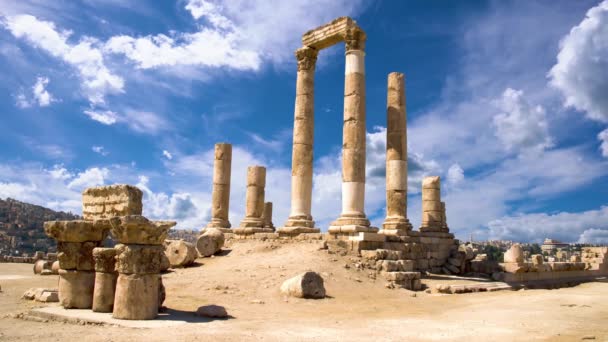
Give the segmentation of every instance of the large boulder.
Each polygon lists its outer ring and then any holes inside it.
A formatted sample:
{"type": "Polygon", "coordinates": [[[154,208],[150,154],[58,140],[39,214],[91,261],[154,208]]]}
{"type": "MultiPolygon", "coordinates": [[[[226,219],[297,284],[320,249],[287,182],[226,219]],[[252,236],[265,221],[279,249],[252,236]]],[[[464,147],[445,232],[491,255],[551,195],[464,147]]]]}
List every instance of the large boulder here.
{"type": "Polygon", "coordinates": [[[197,238],[196,249],[201,257],[208,257],[215,254],[220,251],[224,244],[224,235],[222,231],[218,229],[214,228],[206,228],[203,234],[197,238]]]}
{"type": "Polygon", "coordinates": [[[523,251],[520,245],[519,244],[515,244],[511,246],[511,247],[504,255],[504,263],[522,263],[524,260],[524,256],[523,251]]]}
{"type": "MultiPolygon", "coordinates": [[[[193,244],[182,240],[168,240],[165,244],[165,254],[169,261],[171,268],[185,267],[193,264],[197,256],[197,251],[193,244]]],[[[162,271],[162,265],[161,268],[162,271]]]]}
{"type": "Polygon", "coordinates": [[[326,291],[324,287],[324,280],[318,273],[309,271],[287,280],[282,284],[280,290],[285,295],[301,298],[312,298],[317,299],[324,298],[326,294],[326,291]]]}

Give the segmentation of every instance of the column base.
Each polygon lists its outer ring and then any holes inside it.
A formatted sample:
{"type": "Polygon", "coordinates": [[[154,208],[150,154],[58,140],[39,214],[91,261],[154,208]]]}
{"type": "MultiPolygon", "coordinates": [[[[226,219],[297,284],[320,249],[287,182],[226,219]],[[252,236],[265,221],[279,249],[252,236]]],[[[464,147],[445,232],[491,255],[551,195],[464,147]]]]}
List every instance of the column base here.
{"type": "Polygon", "coordinates": [[[239,228],[235,228],[230,230],[230,232],[235,234],[238,235],[251,235],[257,233],[274,233],[274,229],[269,228],[257,227],[241,227],[239,228]]]}
{"type": "Polygon", "coordinates": [[[449,233],[449,229],[447,226],[441,225],[430,225],[428,226],[421,226],[419,229],[420,232],[440,232],[449,233]]]}
{"type": "MultiPolygon", "coordinates": [[[[241,222],[239,228],[262,228],[264,227],[264,222],[262,218],[258,218],[246,217],[241,222]]],[[[238,228],[234,228],[237,229],[239,229],[238,228]]]]}
{"type": "Polygon", "coordinates": [[[339,226],[333,225],[329,227],[328,232],[330,234],[334,234],[351,235],[359,233],[376,233],[380,230],[378,228],[374,227],[358,225],[345,225],[339,226]]]}
{"type": "Polygon", "coordinates": [[[319,233],[320,233],[320,229],[302,226],[287,226],[285,227],[281,227],[277,229],[277,233],[281,236],[295,236],[300,234],[319,233]]]}
{"type": "Polygon", "coordinates": [[[329,233],[350,232],[377,232],[378,228],[370,228],[370,221],[366,218],[364,214],[352,215],[345,215],[343,214],[336,220],[331,223],[329,229],[329,233]]]}
{"type": "Polygon", "coordinates": [[[313,221],[312,216],[308,215],[304,216],[304,215],[300,216],[290,216],[284,226],[285,227],[291,227],[298,228],[296,227],[307,228],[311,228],[316,229],[315,226],[315,221],[313,221]]]}
{"type": "Polygon", "coordinates": [[[412,231],[413,227],[407,218],[403,217],[398,217],[396,218],[388,218],[384,221],[383,225],[383,229],[378,234],[397,236],[407,236],[409,231],[412,231]]]}
{"type": "Polygon", "coordinates": [[[217,229],[224,228],[231,228],[231,223],[227,220],[220,219],[216,218],[212,218],[212,219],[207,225],[205,228],[219,228],[217,229]]]}

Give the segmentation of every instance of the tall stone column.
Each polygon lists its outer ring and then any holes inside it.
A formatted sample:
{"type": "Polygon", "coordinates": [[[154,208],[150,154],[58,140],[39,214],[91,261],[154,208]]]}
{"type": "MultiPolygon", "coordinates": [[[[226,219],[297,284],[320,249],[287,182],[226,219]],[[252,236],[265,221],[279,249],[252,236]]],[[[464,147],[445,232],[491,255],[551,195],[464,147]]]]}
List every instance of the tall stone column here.
{"type": "MultiPolygon", "coordinates": [[[[240,226],[242,228],[257,228],[262,229],[264,225],[263,217],[265,192],[266,168],[261,166],[249,166],[247,172],[246,210],[246,217],[241,221],[240,226]]],[[[235,233],[244,232],[246,231],[235,231],[235,233]]]]}
{"type": "Polygon", "coordinates": [[[232,145],[227,143],[218,143],[215,147],[214,173],[213,180],[211,220],[206,227],[209,228],[213,228],[226,229],[231,227],[229,220],[229,207],[230,189],[231,171],[232,145]]]}
{"type": "Polygon", "coordinates": [[[434,176],[430,177],[424,177],[422,185],[422,221],[420,231],[445,231],[444,214],[444,206],[441,201],[440,180],[440,176],[434,176]]]}
{"type": "Polygon", "coordinates": [[[407,123],[405,89],[405,79],[402,73],[393,72],[388,75],[387,98],[387,124],[386,147],[386,216],[381,233],[388,235],[406,235],[406,232],[412,230],[412,226],[407,217],[407,181],[408,177],[407,152],[407,123]]]}
{"type": "Polygon", "coordinates": [[[356,27],[346,29],[344,42],[346,46],[344,108],[343,141],[342,160],[342,211],[341,216],[329,226],[329,233],[350,233],[376,231],[376,229],[370,227],[370,223],[364,212],[365,186],[366,144],[366,113],[365,74],[364,59],[365,33],[356,27]]]}
{"type": "Polygon", "coordinates": [[[315,223],[311,214],[312,191],[313,163],[314,117],[314,77],[315,67],[318,51],[313,48],[305,46],[295,51],[298,65],[294,119],[292,161],[291,206],[290,215],[284,226],[278,229],[279,233],[287,234],[312,233],[317,233],[321,230],[314,228],[315,223]]]}

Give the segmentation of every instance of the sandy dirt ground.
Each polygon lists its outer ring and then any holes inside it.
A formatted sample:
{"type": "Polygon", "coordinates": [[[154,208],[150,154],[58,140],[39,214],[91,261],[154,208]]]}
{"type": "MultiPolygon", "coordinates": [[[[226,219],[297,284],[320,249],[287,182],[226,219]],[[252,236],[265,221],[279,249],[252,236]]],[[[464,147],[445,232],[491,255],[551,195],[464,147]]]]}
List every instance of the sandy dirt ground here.
{"type": "MultiPolygon", "coordinates": [[[[223,255],[212,258],[198,259],[195,267],[176,270],[162,276],[168,294],[165,305],[170,312],[194,312],[199,306],[212,304],[225,306],[231,319],[203,319],[192,316],[191,322],[169,328],[138,329],[106,325],[81,325],[51,321],[44,323],[13,318],[15,314],[46,305],[19,299],[29,287],[56,287],[57,276],[34,276],[31,265],[17,264],[0,264],[0,341],[136,341],[193,341],[202,340],[225,341],[370,341],[394,341],[398,340],[423,341],[449,340],[470,341],[574,341],[593,338],[597,341],[608,341],[608,282],[587,283],[574,287],[555,290],[527,290],[447,295],[385,288],[384,280],[369,278],[369,271],[357,270],[351,257],[332,254],[319,249],[319,243],[285,244],[249,241],[234,243],[223,255]],[[329,298],[320,300],[308,300],[283,297],[278,290],[282,281],[307,270],[315,270],[323,275],[329,298]]],[[[430,289],[439,283],[466,283],[466,280],[439,279],[422,280],[430,289]]]]}

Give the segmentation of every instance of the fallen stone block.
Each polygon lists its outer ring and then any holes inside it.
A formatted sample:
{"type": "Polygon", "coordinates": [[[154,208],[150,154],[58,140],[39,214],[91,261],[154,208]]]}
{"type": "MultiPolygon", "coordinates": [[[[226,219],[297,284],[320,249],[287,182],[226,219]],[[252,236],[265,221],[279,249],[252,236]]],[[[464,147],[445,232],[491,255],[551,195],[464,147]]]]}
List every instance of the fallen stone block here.
{"type": "Polygon", "coordinates": [[[165,254],[169,261],[171,267],[174,268],[186,267],[193,264],[197,256],[197,251],[194,245],[188,242],[181,240],[168,240],[165,246],[165,254]]]}
{"type": "Polygon", "coordinates": [[[198,308],[195,314],[198,316],[204,317],[215,318],[224,318],[228,317],[228,314],[226,310],[223,306],[213,305],[208,305],[206,306],[202,306],[198,308]]]}
{"type": "Polygon", "coordinates": [[[287,280],[280,286],[281,293],[289,296],[301,298],[310,298],[317,299],[324,298],[326,294],[326,291],[324,287],[324,280],[318,273],[309,271],[287,280]]]}
{"type": "Polygon", "coordinates": [[[201,257],[209,257],[219,252],[224,245],[225,239],[223,232],[221,230],[214,228],[207,228],[202,235],[198,237],[196,244],[196,249],[201,257]]]}
{"type": "Polygon", "coordinates": [[[45,302],[49,303],[54,302],[59,302],[58,290],[44,290],[36,295],[34,299],[39,302],[45,302]]]}

